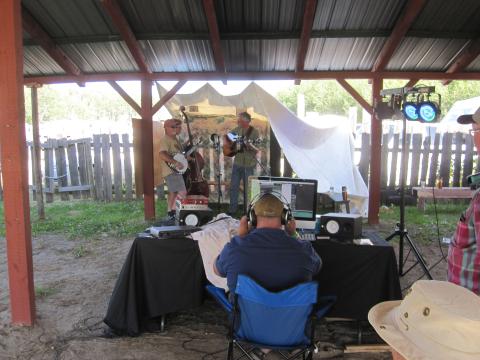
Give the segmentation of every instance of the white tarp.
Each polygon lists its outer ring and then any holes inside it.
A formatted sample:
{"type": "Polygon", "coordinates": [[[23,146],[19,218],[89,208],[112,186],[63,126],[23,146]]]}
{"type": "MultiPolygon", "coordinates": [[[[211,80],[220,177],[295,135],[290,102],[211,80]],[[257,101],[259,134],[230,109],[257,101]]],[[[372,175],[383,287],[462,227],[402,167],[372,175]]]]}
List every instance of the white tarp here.
{"type": "MultiPolygon", "coordinates": [[[[200,103],[208,99],[209,104],[220,106],[231,106],[241,109],[254,108],[255,113],[266,116],[285,155],[298,177],[306,179],[316,179],[318,183],[318,192],[326,193],[334,186],[335,192],[339,192],[342,186],[347,186],[349,195],[351,196],[354,209],[363,215],[367,213],[368,195],[368,190],[355,164],[353,155],[354,147],[352,135],[349,129],[347,119],[335,116],[325,116],[323,121],[314,124],[303,121],[290,111],[272,96],[255,83],[251,83],[244,91],[239,94],[231,96],[222,96],[208,83],[192,94],[177,94],[165,105],[171,114],[178,114],[178,110],[181,105],[187,106],[200,103]]],[[[157,84],[160,95],[166,94],[166,90],[157,84]]]]}
{"type": "Polygon", "coordinates": [[[471,127],[456,123],[459,116],[467,114],[473,114],[480,106],[480,97],[475,97],[469,99],[456,101],[445,115],[441,121],[438,129],[443,132],[444,131],[469,131],[471,127]]]}

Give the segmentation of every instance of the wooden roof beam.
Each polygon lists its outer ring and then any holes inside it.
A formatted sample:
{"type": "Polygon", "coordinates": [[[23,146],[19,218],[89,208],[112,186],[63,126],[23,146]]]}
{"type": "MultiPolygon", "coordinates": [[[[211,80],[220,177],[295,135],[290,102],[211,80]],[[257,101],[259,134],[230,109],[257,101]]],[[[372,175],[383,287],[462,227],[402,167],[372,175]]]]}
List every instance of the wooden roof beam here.
{"type": "Polygon", "coordinates": [[[411,87],[415,86],[415,84],[420,80],[417,78],[413,78],[411,79],[406,83],[404,87],[411,87]]]}
{"type": "Polygon", "coordinates": [[[342,79],[337,79],[337,82],[355,99],[369,114],[373,115],[373,107],[355,90],[346,80],[342,79]]]}
{"type": "Polygon", "coordinates": [[[116,0],[101,0],[102,5],[110,17],[130,51],[135,61],[141,72],[146,73],[150,73],[152,72],[146,61],[145,56],[128,22],[122,12],[116,0]]]}
{"type": "Polygon", "coordinates": [[[175,86],[162,96],[158,102],[153,106],[152,111],[152,116],[163,106],[174,96],[187,81],[188,80],[179,80],[175,85],[175,86]]]}
{"type": "MultiPolygon", "coordinates": [[[[345,79],[374,79],[378,78],[385,79],[408,79],[417,78],[427,80],[441,80],[445,79],[460,80],[480,80],[480,72],[462,72],[451,74],[447,74],[444,72],[400,72],[388,71],[373,73],[370,71],[306,71],[302,72],[286,71],[268,72],[230,72],[226,73],[212,72],[160,72],[147,75],[136,72],[122,73],[101,73],[85,74],[80,77],[83,82],[117,81],[136,81],[146,79],[153,81],[159,80],[168,81],[177,81],[181,80],[190,81],[209,81],[226,79],[231,80],[293,80],[297,79],[306,80],[321,80],[326,79],[330,80],[345,79]]],[[[77,82],[78,78],[66,75],[51,75],[49,76],[28,76],[24,77],[24,85],[28,85],[33,83],[44,84],[69,83],[77,82]]]]}
{"type": "Polygon", "coordinates": [[[23,28],[47,53],[68,75],[79,77],[82,73],[78,66],[64,53],[62,49],[57,46],[50,36],[34,18],[29,11],[22,7],[22,22],[23,28]]]}
{"type": "Polygon", "coordinates": [[[385,43],[376,60],[372,69],[373,72],[383,71],[386,67],[396,49],[415,20],[426,4],[427,0],[408,0],[403,12],[395,25],[391,34],[385,43]]]}
{"type": "Polygon", "coordinates": [[[141,108],[128,94],[117,82],[113,81],[108,81],[108,82],[111,86],[128,104],[140,115],[142,115],[141,108]]]}
{"type": "MultiPolygon", "coordinates": [[[[311,36],[317,2],[317,0],[307,0],[305,4],[303,20],[302,28],[298,46],[296,67],[295,70],[296,72],[300,72],[304,71],[304,65],[309,43],[311,36]]],[[[294,84],[299,85],[300,83],[300,79],[296,79],[294,84]]]]}
{"type": "MultiPolygon", "coordinates": [[[[467,47],[460,53],[453,63],[448,69],[446,73],[452,74],[463,71],[467,67],[480,55],[480,37],[475,40],[471,41],[467,47]]],[[[441,83],[444,85],[448,85],[452,80],[446,80],[441,83]]]]}
{"type": "MultiPolygon", "coordinates": [[[[225,73],[226,71],[225,61],[224,59],[219,32],[218,24],[214,5],[213,0],[203,0],[203,5],[204,11],[206,16],[209,29],[209,35],[216,67],[216,71],[225,73]]],[[[225,85],[227,83],[226,79],[222,81],[225,85]]]]}

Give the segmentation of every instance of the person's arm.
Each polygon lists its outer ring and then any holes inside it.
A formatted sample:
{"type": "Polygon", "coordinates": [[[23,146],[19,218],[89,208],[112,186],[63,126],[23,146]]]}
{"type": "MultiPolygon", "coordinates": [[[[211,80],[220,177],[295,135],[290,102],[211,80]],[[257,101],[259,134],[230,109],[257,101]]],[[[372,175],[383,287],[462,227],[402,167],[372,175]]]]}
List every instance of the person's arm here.
{"type": "Polygon", "coordinates": [[[213,264],[213,269],[214,273],[218,276],[223,277],[217,268],[216,263],[215,261],[213,264]]]}
{"type": "Polygon", "coordinates": [[[213,264],[213,270],[215,274],[221,277],[226,277],[227,275],[228,265],[229,261],[228,261],[231,248],[231,247],[230,243],[227,243],[222,250],[216,259],[213,264]]]}
{"type": "Polygon", "coordinates": [[[298,238],[299,237],[297,232],[296,229],[296,224],[295,219],[292,219],[288,221],[288,222],[285,226],[285,230],[287,233],[289,235],[293,237],[298,238]]]}
{"type": "Polygon", "coordinates": [[[242,216],[242,217],[240,220],[238,231],[238,236],[243,237],[247,235],[250,229],[249,228],[248,220],[246,216],[242,216]]]}
{"type": "Polygon", "coordinates": [[[182,168],[182,164],[179,162],[173,159],[173,158],[167,151],[163,150],[159,152],[159,156],[161,160],[165,161],[165,162],[174,164],[177,169],[181,169],[182,168]]]}

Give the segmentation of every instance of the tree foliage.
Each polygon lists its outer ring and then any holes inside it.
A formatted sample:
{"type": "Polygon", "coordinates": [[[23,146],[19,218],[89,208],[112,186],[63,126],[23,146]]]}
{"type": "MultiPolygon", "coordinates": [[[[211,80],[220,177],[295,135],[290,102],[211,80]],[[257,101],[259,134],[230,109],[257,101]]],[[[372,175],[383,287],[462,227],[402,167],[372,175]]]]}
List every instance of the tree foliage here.
{"type": "MultiPolygon", "coordinates": [[[[114,90],[101,92],[86,88],[79,89],[74,86],[45,86],[38,89],[38,101],[40,121],[61,120],[65,119],[78,120],[88,120],[103,119],[116,121],[122,116],[134,117],[136,113],[114,90]]],[[[27,123],[31,123],[31,90],[25,87],[25,113],[27,123]]]]}
{"type": "MultiPolygon", "coordinates": [[[[277,98],[294,113],[296,113],[297,107],[297,97],[299,93],[305,95],[305,107],[306,111],[310,111],[317,112],[321,114],[335,114],[347,116],[349,107],[356,106],[360,106],[336,81],[330,80],[323,81],[302,81],[301,85],[293,87],[278,93],[277,98]]],[[[451,107],[455,101],[466,99],[480,95],[480,81],[454,81],[446,86],[442,85],[440,81],[421,81],[415,86],[424,85],[435,86],[436,92],[441,95],[442,109],[444,115],[451,107]]],[[[371,84],[366,80],[350,80],[349,83],[367,102],[371,103],[371,84]]],[[[394,88],[400,88],[406,85],[406,80],[385,80],[383,88],[387,89],[394,88]]],[[[432,96],[432,100],[436,101],[438,96],[432,96]]]]}

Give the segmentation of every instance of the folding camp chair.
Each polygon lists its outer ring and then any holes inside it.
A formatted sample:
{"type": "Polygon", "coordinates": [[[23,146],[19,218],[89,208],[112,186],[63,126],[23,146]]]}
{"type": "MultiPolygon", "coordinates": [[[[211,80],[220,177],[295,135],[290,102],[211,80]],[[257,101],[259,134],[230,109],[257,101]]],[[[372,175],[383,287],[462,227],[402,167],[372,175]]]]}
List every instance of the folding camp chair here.
{"type": "Polygon", "coordinates": [[[241,358],[255,360],[251,353],[259,349],[270,349],[278,352],[286,359],[303,359],[311,360],[315,349],[314,336],[316,318],[322,318],[333,304],[335,300],[334,296],[321,297],[317,303],[317,292],[318,284],[314,282],[302,283],[296,286],[280,292],[269,292],[246,275],[239,275],[235,292],[233,303],[228,300],[224,290],[211,285],[207,285],[207,290],[222,306],[229,313],[230,323],[227,337],[229,341],[227,356],[227,360],[233,360],[234,347],[238,348],[242,354],[241,358]]]}

